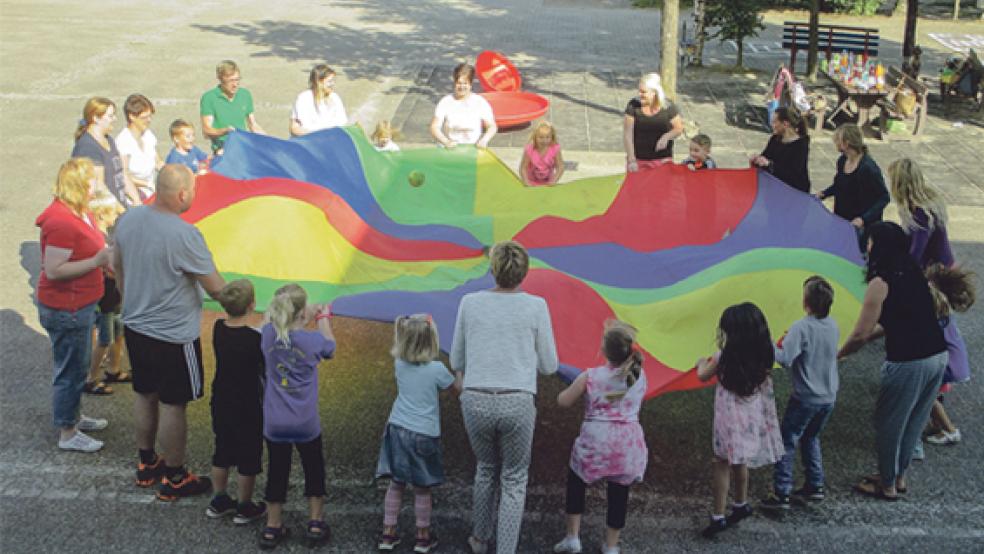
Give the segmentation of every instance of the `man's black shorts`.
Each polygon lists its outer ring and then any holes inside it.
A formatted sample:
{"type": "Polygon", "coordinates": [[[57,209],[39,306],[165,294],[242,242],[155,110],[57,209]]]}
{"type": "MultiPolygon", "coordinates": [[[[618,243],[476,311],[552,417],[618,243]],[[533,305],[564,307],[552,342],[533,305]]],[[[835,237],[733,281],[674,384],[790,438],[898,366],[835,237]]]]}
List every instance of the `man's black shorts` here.
{"type": "Polygon", "coordinates": [[[196,339],[190,343],[181,344],[166,342],[144,335],[125,326],[124,335],[132,370],[134,391],[143,394],[157,393],[160,401],[166,404],[183,404],[202,397],[204,393],[202,354],[200,339],[196,339]]]}

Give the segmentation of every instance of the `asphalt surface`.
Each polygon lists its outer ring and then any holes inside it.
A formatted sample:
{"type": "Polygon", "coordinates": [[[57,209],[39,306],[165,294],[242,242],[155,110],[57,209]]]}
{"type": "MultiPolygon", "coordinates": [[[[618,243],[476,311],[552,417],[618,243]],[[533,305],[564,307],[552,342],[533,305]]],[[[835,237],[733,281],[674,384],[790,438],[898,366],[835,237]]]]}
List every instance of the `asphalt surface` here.
{"type": "MultiPolygon", "coordinates": [[[[257,103],[257,118],[269,132],[285,138],[290,107],[312,64],[325,59],[339,71],[338,90],[354,120],[369,128],[384,117],[401,126],[403,148],[427,147],[426,126],[435,98],[447,92],[451,66],[487,47],[503,51],[522,70],[529,89],[548,95],[568,161],[577,163],[565,179],[621,172],[620,114],[639,74],[658,65],[658,11],[629,9],[625,1],[558,0],[489,2],[423,0],[411,3],[384,0],[305,2],[217,1],[160,3],[111,1],[98,4],[2,0],[0,8],[0,242],[5,257],[0,282],[0,552],[234,552],[255,550],[257,525],[242,528],[203,517],[207,497],[164,504],[131,484],[135,460],[130,386],[119,384],[113,397],[84,397],[83,412],[111,420],[104,451],[91,455],[59,452],[50,422],[50,344],[38,322],[31,295],[39,270],[38,235],[32,221],[48,203],[56,170],[71,150],[72,133],[86,97],[105,94],[119,104],[132,92],[144,92],[158,107],[152,127],[166,154],[167,126],[176,117],[196,120],[199,93],[214,85],[213,66],[222,58],[236,59],[257,103]]],[[[984,552],[984,480],[981,475],[984,386],[979,374],[948,396],[947,408],[965,438],[957,447],[926,447],[928,458],[912,467],[910,493],[894,505],[857,496],[849,489],[873,464],[871,419],[883,347],[874,343],[841,365],[842,392],[823,440],[829,492],[823,504],[797,507],[782,520],[758,515],[711,542],[697,536],[710,508],[712,390],[669,394],[646,403],[642,417],[651,456],[645,481],[632,489],[624,552],[758,552],[812,550],[839,552],[984,552]]],[[[384,485],[372,482],[379,437],[395,392],[388,352],[392,332],[388,325],[339,319],[339,357],[323,368],[321,400],[328,478],[327,514],[334,533],[323,552],[373,552],[381,518],[384,485]]],[[[958,260],[984,275],[984,177],[979,166],[984,148],[984,114],[930,99],[930,121],[924,136],[869,143],[882,168],[899,155],[915,157],[948,197],[952,243],[958,260]]],[[[711,134],[719,165],[738,167],[766,144],[761,99],[769,73],[783,57],[765,47],[781,32],[781,22],[803,14],[769,13],[758,52],[746,52],[750,72],[731,73],[720,68],[684,70],[677,98],[689,131],[711,134]]],[[[552,402],[563,383],[553,378],[540,380],[537,430],[520,552],[544,552],[563,535],[564,467],[581,419],[578,409],[561,410],[552,402]]],[[[473,463],[456,398],[442,399],[443,444],[449,483],[435,492],[434,526],[442,541],[439,552],[462,552],[469,528],[473,463]]],[[[207,400],[190,405],[189,462],[194,471],[206,473],[212,449],[207,400]]],[[[946,52],[927,32],[984,33],[979,23],[920,21],[920,40],[927,52],[922,73],[932,77],[946,52]]],[[[830,182],[835,156],[827,129],[814,139],[810,170],[816,188],[830,182]]],[[[294,467],[287,509],[295,537],[282,550],[307,551],[298,536],[305,517],[299,466],[294,467]]],[[[960,321],[975,370],[984,358],[984,311],[978,305],[960,321]]],[[[588,549],[602,541],[604,525],[604,492],[592,488],[582,537],[588,549]]],[[[881,28],[886,61],[899,54],[900,18],[837,19],[881,28]]],[[[515,166],[528,129],[500,133],[491,146],[508,163],[515,166]]],[[[749,494],[754,500],[769,491],[770,470],[753,470],[749,494]]],[[[707,61],[729,63],[728,44],[711,44],[707,61]]],[[[400,516],[407,550],[414,520],[409,502],[400,516]]],[[[789,389],[788,377],[775,374],[780,411],[789,389]]],[[[204,342],[215,314],[206,314],[204,342]]]]}

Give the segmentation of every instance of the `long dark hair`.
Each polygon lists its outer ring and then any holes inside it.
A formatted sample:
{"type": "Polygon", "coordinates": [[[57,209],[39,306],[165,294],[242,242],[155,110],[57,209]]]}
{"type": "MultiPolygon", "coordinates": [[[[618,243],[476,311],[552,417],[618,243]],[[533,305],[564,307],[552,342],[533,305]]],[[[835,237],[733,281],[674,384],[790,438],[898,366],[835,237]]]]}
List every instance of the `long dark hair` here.
{"type": "Polygon", "coordinates": [[[780,121],[788,123],[794,128],[800,137],[804,137],[808,135],[808,127],[805,119],[799,111],[793,107],[778,107],[774,113],[776,118],[780,121]]]}
{"type": "Polygon", "coordinates": [[[899,224],[883,221],[873,224],[868,231],[868,237],[871,244],[871,248],[868,254],[865,282],[869,282],[876,277],[880,277],[886,280],[898,275],[909,272],[922,273],[918,264],[909,252],[911,240],[899,224]]]}
{"type": "Polygon", "coordinates": [[[754,303],[746,302],[728,307],[722,314],[719,324],[718,345],[722,350],[716,372],[716,376],[720,384],[727,390],[742,397],[751,396],[769,376],[774,360],[774,352],[766,317],[754,303]]]}

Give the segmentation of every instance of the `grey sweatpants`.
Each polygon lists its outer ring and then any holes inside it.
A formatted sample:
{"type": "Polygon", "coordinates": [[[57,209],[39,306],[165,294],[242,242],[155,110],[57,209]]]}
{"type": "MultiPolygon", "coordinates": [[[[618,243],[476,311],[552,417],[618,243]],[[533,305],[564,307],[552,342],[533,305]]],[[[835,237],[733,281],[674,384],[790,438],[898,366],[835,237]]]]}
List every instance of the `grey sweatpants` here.
{"type": "Polygon", "coordinates": [[[495,532],[497,554],[514,554],[517,548],[524,509],[536,412],[534,395],[525,393],[490,395],[466,390],[461,396],[461,406],[465,426],[477,463],[473,493],[473,536],[487,543],[492,537],[496,511],[494,506],[496,491],[499,490],[498,520],[495,532]]]}
{"type": "Polygon", "coordinates": [[[938,354],[923,359],[904,362],[885,362],[881,369],[881,381],[875,409],[876,451],[882,487],[893,487],[898,476],[904,475],[911,461],[913,450],[929,418],[933,403],[939,391],[949,354],[944,351],[938,354]]]}

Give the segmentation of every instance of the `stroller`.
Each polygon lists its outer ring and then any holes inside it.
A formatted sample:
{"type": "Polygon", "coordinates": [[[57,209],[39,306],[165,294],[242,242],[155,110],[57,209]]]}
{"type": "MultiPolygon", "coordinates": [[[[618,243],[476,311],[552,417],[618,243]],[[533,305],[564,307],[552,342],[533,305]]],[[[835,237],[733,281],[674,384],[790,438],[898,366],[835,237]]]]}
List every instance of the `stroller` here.
{"type": "Polygon", "coordinates": [[[984,105],[984,67],[972,48],[966,58],[953,56],[948,59],[940,75],[940,90],[942,101],[945,104],[950,96],[970,98],[976,105],[976,110],[981,110],[984,105]]]}

